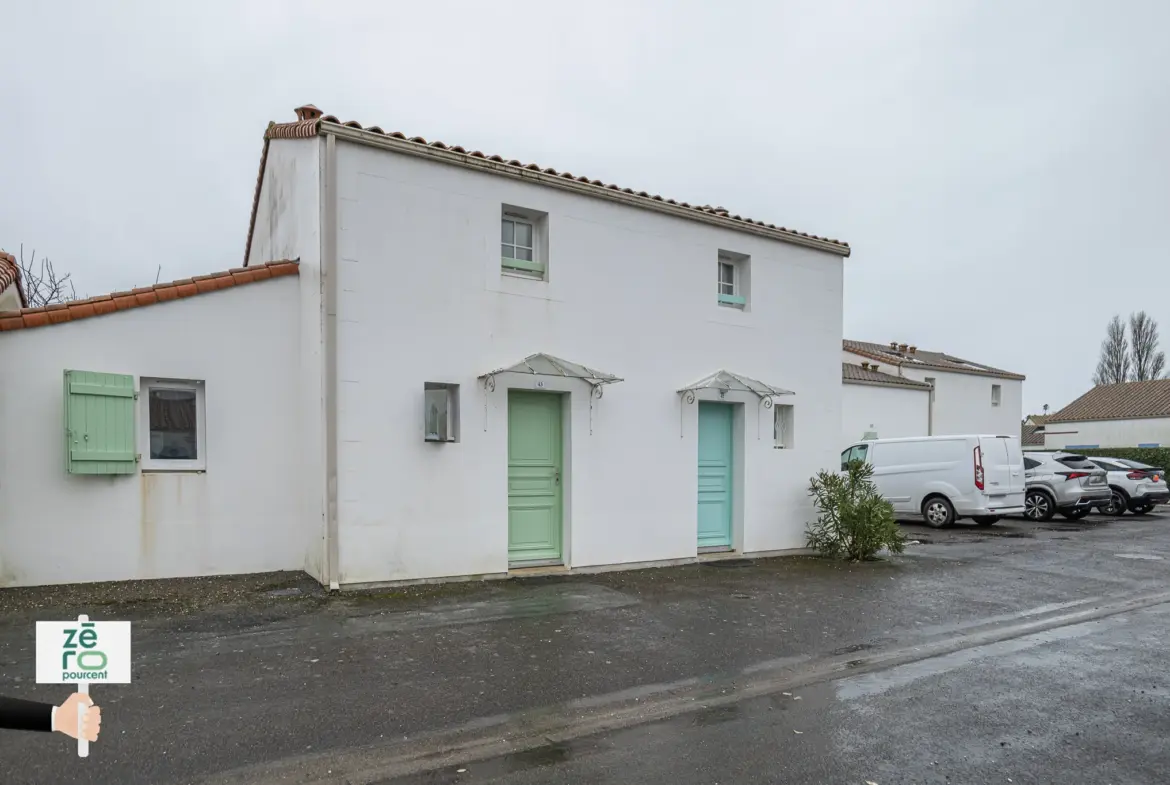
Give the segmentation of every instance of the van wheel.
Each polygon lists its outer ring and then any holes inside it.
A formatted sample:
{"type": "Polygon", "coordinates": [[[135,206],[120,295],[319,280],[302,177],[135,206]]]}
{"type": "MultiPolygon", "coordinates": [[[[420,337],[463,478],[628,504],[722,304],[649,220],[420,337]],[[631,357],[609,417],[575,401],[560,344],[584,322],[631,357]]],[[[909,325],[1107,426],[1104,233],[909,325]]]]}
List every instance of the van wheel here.
{"type": "Polygon", "coordinates": [[[974,516],[973,521],[980,526],[991,526],[998,522],[1002,518],[999,516],[974,516]]]}
{"type": "Polygon", "coordinates": [[[953,506],[945,497],[936,496],[928,499],[923,505],[922,514],[926,523],[933,528],[944,528],[952,525],[955,520],[955,512],[953,506]]]}
{"type": "Polygon", "coordinates": [[[1055,511],[1053,501],[1046,493],[1038,490],[1027,491],[1025,498],[1025,517],[1035,522],[1047,522],[1053,518],[1055,511]]]}

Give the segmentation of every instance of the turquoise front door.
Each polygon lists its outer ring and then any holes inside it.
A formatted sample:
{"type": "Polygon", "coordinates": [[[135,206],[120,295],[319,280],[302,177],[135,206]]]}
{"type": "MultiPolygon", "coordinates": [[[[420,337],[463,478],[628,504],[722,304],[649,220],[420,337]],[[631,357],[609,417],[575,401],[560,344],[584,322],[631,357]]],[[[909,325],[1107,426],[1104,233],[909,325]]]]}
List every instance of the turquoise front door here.
{"type": "Polygon", "coordinates": [[[732,541],[732,505],[733,441],[732,437],[733,407],[727,404],[700,402],[698,412],[698,547],[703,548],[730,548],[732,541]]]}
{"type": "Polygon", "coordinates": [[[560,395],[522,391],[508,391],[508,548],[510,564],[562,564],[562,434],[561,399],[560,395]]]}

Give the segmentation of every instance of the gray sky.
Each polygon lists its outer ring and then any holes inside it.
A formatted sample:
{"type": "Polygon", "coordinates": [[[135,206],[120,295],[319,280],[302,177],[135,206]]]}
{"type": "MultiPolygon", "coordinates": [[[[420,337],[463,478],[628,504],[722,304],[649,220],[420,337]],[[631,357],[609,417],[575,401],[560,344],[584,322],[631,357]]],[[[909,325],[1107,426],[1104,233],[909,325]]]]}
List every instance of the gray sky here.
{"type": "Polygon", "coordinates": [[[533,162],[850,241],[855,253],[846,263],[845,336],[884,343],[895,339],[1025,373],[1025,409],[1059,408],[1087,389],[1108,317],[1144,308],[1159,321],[1170,349],[1170,278],[1163,244],[1170,208],[1170,123],[1170,4],[1160,0],[770,0],[592,0],[588,2],[334,2],[262,1],[28,3],[0,0],[0,24],[5,31],[0,140],[0,247],[15,252],[22,241],[73,274],[79,294],[96,294],[154,282],[214,271],[240,265],[264,127],[306,101],[340,117],[533,162]]]}

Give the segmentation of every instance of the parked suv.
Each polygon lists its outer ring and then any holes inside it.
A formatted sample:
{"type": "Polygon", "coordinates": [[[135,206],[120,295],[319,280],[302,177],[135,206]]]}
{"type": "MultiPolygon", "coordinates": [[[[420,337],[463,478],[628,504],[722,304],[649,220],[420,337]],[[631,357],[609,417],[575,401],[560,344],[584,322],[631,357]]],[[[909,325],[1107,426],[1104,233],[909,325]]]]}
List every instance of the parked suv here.
{"type": "Polygon", "coordinates": [[[1094,508],[1110,504],[1111,495],[1106,472],[1082,455],[1063,452],[1046,453],[1026,452],[1024,458],[1026,491],[1025,496],[1025,516],[1032,521],[1049,521],[1057,511],[1069,520],[1078,520],[1084,517],[1094,508]]]}
{"type": "Polygon", "coordinates": [[[1122,515],[1127,510],[1140,515],[1152,511],[1155,505],[1170,500],[1170,490],[1165,479],[1163,470],[1136,462],[1121,459],[1092,457],[1091,462],[1107,472],[1107,477],[1111,492],[1110,503],[1100,508],[1101,512],[1111,515],[1122,515]]]}

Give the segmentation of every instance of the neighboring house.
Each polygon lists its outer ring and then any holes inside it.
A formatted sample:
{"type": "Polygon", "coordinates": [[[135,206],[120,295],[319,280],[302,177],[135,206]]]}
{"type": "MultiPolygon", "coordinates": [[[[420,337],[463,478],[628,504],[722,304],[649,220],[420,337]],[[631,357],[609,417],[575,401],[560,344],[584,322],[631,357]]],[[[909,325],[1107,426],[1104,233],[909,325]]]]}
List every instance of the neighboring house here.
{"type": "MultiPolygon", "coordinates": [[[[1022,415],[1022,387],[1024,376],[940,352],[928,351],[904,343],[892,342],[886,345],[845,339],[843,343],[843,362],[855,365],[868,363],[902,379],[929,384],[934,388],[928,402],[927,427],[919,435],[977,434],[1013,435],[1019,432],[1022,415]]],[[[879,394],[876,388],[866,388],[866,392],[854,397],[860,411],[852,417],[874,421],[896,417],[896,412],[906,408],[905,396],[892,405],[888,394],[879,394]]],[[[878,430],[878,436],[883,438],[887,435],[878,430]]],[[[852,427],[851,422],[844,422],[846,428],[852,427]]]]}
{"type": "Polygon", "coordinates": [[[0,312],[18,310],[27,305],[21,279],[20,269],[16,259],[13,255],[0,251],[0,312]]]}
{"type": "Polygon", "coordinates": [[[804,547],[809,477],[838,461],[842,387],[835,352],[841,341],[843,265],[848,244],[536,166],[346,122],[304,105],[294,122],[270,125],[265,135],[243,269],[220,277],[25,313],[0,336],[0,365],[22,369],[0,400],[0,431],[16,436],[0,448],[0,575],[8,585],[302,568],[329,586],[511,574],[529,567],[597,568],[690,562],[709,551],[763,553],[804,547]],[[266,270],[289,276],[147,308],[133,307],[191,286],[210,289],[266,270]],[[124,419],[85,444],[76,439],[93,399],[124,419]],[[75,436],[69,450],[60,435],[68,422],[75,436]],[[79,467],[114,476],[78,477],[79,467]],[[256,269],[266,259],[297,262],[256,269]]]}
{"type": "Polygon", "coordinates": [[[863,360],[860,365],[842,363],[842,445],[847,445],[863,438],[894,438],[927,434],[929,430],[930,396],[932,388],[927,384],[880,371],[880,364],[863,360]]]}
{"type": "Polygon", "coordinates": [[[1021,426],[1021,443],[1024,448],[1038,448],[1043,449],[1045,444],[1044,437],[1045,426],[1051,415],[1029,415],[1023,422],[1021,426]]]}
{"type": "Polygon", "coordinates": [[[1074,449],[1140,447],[1162,447],[1170,445],[1170,379],[1096,386],[1048,418],[1045,424],[1044,444],[1047,449],[1074,449]]]}

